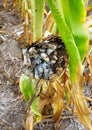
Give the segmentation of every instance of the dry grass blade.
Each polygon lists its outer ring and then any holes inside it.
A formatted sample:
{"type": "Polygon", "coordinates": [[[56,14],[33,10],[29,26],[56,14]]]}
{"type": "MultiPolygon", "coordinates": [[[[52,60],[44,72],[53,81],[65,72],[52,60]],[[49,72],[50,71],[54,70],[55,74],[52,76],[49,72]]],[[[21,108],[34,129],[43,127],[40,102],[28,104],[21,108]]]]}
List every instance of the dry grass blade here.
{"type": "Polygon", "coordinates": [[[74,94],[73,97],[74,95],[74,100],[76,107],[77,112],[79,120],[90,130],[92,130],[92,128],[90,120],[90,114],[86,103],[85,98],[83,94],[81,89],[77,88],[77,86],[75,86],[74,90],[74,94]],[[75,89],[76,89],[76,90],[75,91],[75,89]]]}
{"type": "Polygon", "coordinates": [[[54,19],[51,12],[49,12],[44,25],[44,32],[47,31],[51,32],[52,29],[54,24],[54,19]]]}
{"type": "Polygon", "coordinates": [[[92,102],[92,98],[86,97],[85,98],[85,99],[92,102]]]}

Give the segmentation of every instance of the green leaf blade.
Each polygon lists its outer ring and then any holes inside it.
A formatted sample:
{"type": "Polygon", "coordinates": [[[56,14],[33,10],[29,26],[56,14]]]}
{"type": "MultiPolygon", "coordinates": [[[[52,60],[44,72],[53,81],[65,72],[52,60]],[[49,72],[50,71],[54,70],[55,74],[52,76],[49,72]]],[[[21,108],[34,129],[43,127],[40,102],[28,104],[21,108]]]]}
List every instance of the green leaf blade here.
{"type": "Polygon", "coordinates": [[[85,23],[86,14],[85,5],[83,1],[84,0],[72,0],[74,1],[68,0],[61,0],[62,4],[62,9],[64,13],[64,17],[68,27],[69,27],[70,30],[74,38],[75,43],[78,48],[80,55],[82,61],[87,51],[88,47],[88,37],[87,30],[86,30],[84,25],[85,23]]]}
{"type": "Polygon", "coordinates": [[[34,96],[35,92],[35,84],[36,84],[34,79],[31,79],[27,76],[23,74],[20,78],[20,91],[22,92],[25,99],[27,101],[34,96]]]}
{"type": "Polygon", "coordinates": [[[79,52],[74,40],[73,36],[69,28],[66,23],[63,12],[62,7],[60,12],[60,10],[57,6],[53,0],[48,0],[48,3],[52,12],[54,18],[60,33],[62,39],[66,47],[66,49],[68,53],[70,58],[69,60],[69,64],[71,79],[72,81],[76,81],[77,77],[76,78],[76,73],[78,69],[78,68],[81,64],[81,61],[79,52]]]}
{"type": "Polygon", "coordinates": [[[32,103],[31,108],[34,114],[38,116],[41,116],[40,111],[39,113],[38,109],[37,105],[38,107],[39,98],[36,98],[32,103]]]}

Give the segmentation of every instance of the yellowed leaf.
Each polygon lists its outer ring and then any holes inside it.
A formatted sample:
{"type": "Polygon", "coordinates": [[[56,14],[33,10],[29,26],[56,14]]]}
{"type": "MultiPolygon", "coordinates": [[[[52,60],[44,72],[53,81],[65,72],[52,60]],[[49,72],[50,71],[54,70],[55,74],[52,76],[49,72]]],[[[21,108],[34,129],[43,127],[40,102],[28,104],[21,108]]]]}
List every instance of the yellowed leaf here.
{"type": "Polygon", "coordinates": [[[43,95],[40,96],[38,108],[39,111],[42,115],[42,113],[44,106],[45,106],[51,103],[51,99],[47,97],[47,96],[43,94],[43,95]],[[43,97],[42,98],[42,96],[43,96],[43,97]]]}
{"type": "Polygon", "coordinates": [[[56,81],[52,82],[52,85],[55,90],[55,94],[54,94],[52,102],[52,106],[54,111],[54,119],[56,123],[59,119],[60,119],[62,111],[64,107],[64,102],[63,101],[64,95],[64,91],[60,83],[58,82],[60,81],[54,80],[56,81]]]}
{"type": "Polygon", "coordinates": [[[26,130],[33,130],[33,114],[31,110],[30,111],[26,120],[26,130]]]}
{"type": "Polygon", "coordinates": [[[78,89],[76,85],[75,87],[77,88],[74,88],[74,100],[76,107],[77,112],[79,120],[90,130],[92,130],[92,128],[90,120],[90,115],[86,102],[83,94],[81,88],[80,90],[78,86],[78,89]]]}
{"type": "Polygon", "coordinates": [[[50,14],[49,12],[45,22],[44,27],[44,32],[47,31],[51,32],[54,22],[53,15],[52,17],[51,11],[50,14]]]}
{"type": "Polygon", "coordinates": [[[58,81],[60,80],[55,80],[52,84],[52,85],[55,90],[60,96],[62,99],[64,96],[64,91],[63,87],[62,87],[60,82],[58,81]]]}
{"type": "Polygon", "coordinates": [[[8,0],[4,0],[4,5],[3,3],[4,8],[7,8],[8,4],[8,0]]]}
{"type": "Polygon", "coordinates": [[[90,55],[88,55],[88,58],[90,67],[91,73],[92,71],[92,56],[90,55]]]}
{"type": "Polygon", "coordinates": [[[59,119],[60,119],[62,111],[64,107],[64,104],[63,99],[61,99],[59,95],[57,94],[59,93],[55,94],[55,97],[53,99],[52,105],[54,112],[54,116],[53,117],[56,123],[59,119]]]}

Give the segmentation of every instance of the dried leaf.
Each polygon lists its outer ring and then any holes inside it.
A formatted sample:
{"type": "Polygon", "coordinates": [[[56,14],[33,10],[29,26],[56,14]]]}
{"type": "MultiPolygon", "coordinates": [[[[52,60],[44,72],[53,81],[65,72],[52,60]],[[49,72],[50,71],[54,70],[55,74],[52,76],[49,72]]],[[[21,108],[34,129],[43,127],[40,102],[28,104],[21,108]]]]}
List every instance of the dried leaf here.
{"type": "Polygon", "coordinates": [[[90,67],[91,73],[92,71],[92,55],[89,54],[88,57],[88,59],[90,67]]]}
{"type": "Polygon", "coordinates": [[[60,119],[62,111],[64,107],[64,104],[63,99],[60,98],[60,95],[59,97],[57,93],[53,99],[52,107],[53,107],[54,112],[54,116],[53,117],[56,123],[59,119],[60,119]]]}
{"type": "Polygon", "coordinates": [[[4,8],[7,8],[8,4],[8,0],[4,0],[4,5],[3,3],[4,8]]]}
{"type": "Polygon", "coordinates": [[[72,98],[72,93],[71,95],[72,89],[72,87],[69,80],[68,79],[65,83],[65,87],[64,85],[65,91],[65,95],[67,102],[67,103],[71,104],[72,98]]]}
{"type": "MultiPolygon", "coordinates": [[[[44,98],[40,97],[38,109],[41,114],[41,116],[44,116],[42,114],[44,106],[45,106],[51,103],[51,99],[49,98],[45,95],[44,96],[43,94],[44,98]]],[[[45,113],[46,113],[46,112],[45,111],[45,113]]],[[[42,118],[43,118],[44,117],[42,117],[42,118]]]]}
{"type": "Polygon", "coordinates": [[[52,28],[54,24],[54,20],[51,12],[49,12],[44,25],[44,32],[47,31],[51,32],[52,28]]]}
{"type": "Polygon", "coordinates": [[[64,107],[64,102],[63,101],[64,95],[64,91],[60,83],[58,83],[60,82],[56,80],[52,83],[52,87],[55,89],[55,93],[53,97],[52,105],[54,112],[54,119],[56,123],[59,119],[60,119],[62,111],[64,107]]]}
{"type": "Polygon", "coordinates": [[[91,5],[89,5],[86,9],[86,10],[88,14],[91,10],[92,12],[92,2],[91,5]]]}
{"type": "MultiPolygon", "coordinates": [[[[40,94],[39,103],[38,109],[41,114],[42,114],[42,118],[44,118],[42,112],[43,114],[43,110],[46,105],[51,104],[53,95],[52,92],[53,87],[52,90],[49,85],[49,82],[43,81],[41,82],[43,82],[42,85],[43,83],[42,88],[42,93],[40,94]],[[49,91],[48,89],[49,87],[49,91]]],[[[45,113],[48,113],[46,111],[48,110],[46,110],[45,113]]]]}
{"type": "MultiPolygon", "coordinates": [[[[74,89],[77,89],[75,90],[74,91],[74,98],[73,98],[75,103],[78,116],[80,121],[90,130],[92,130],[91,122],[90,121],[90,115],[86,102],[83,94],[81,89],[78,88],[80,87],[74,89]]],[[[76,87],[76,86],[75,85],[75,87],[76,87]]]]}
{"type": "Polygon", "coordinates": [[[52,84],[55,90],[60,96],[62,99],[64,96],[64,91],[63,87],[62,87],[60,82],[57,80],[55,80],[52,84]]]}
{"type": "Polygon", "coordinates": [[[30,109],[30,111],[26,120],[26,130],[33,130],[33,120],[34,122],[33,117],[34,115],[32,111],[30,109]]]}

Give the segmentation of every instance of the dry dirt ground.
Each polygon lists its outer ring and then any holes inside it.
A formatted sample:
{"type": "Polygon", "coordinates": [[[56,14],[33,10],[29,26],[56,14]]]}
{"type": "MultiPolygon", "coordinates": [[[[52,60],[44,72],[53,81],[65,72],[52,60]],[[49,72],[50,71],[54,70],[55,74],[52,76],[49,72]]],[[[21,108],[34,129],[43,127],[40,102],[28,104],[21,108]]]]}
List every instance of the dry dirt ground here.
{"type": "MultiPolygon", "coordinates": [[[[25,130],[24,125],[25,115],[26,107],[25,109],[26,104],[24,100],[22,98],[21,100],[21,95],[19,89],[18,81],[21,74],[21,68],[23,63],[22,58],[22,52],[19,46],[19,42],[16,40],[15,40],[18,35],[20,35],[21,31],[23,31],[23,29],[21,19],[19,15],[17,14],[16,10],[12,10],[11,8],[8,8],[8,10],[5,10],[2,5],[3,1],[4,0],[0,0],[0,130],[25,130]]],[[[76,119],[69,118],[67,119],[63,119],[61,122],[60,130],[88,130],[76,119]]],[[[89,88],[87,89],[92,89],[92,83],[89,88]]],[[[92,96],[92,91],[88,90],[91,94],[92,96]]],[[[38,130],[44,130],[42,128],[38,130]]],[[[43,126],[42,123],[41,125],[43,126]]],[[[46,128],[44,129],[46,130],[46,128]]],[[[50,128],[49,130],[51,130],[50,128]]]]}
{"type": "Polygon", "coordinates": [[[25,107],[25,102],[21,99],[20,98],[20,93],[18,83],[17,83],[21,74],[22,57],[21,48],[20,50],[19,45],[18,41],[15,40],[14,35],[15,37],[15,32],[16,30],[21,28],[21,25],[20,20],[18,15],[15,16],[15,12],[10,9],[8,11],[4,9],[2,5],[2,1],[0,0],[0,130],[24,130],[23,122],[24,120],[25,110],[24,105],[25,107]]]}

